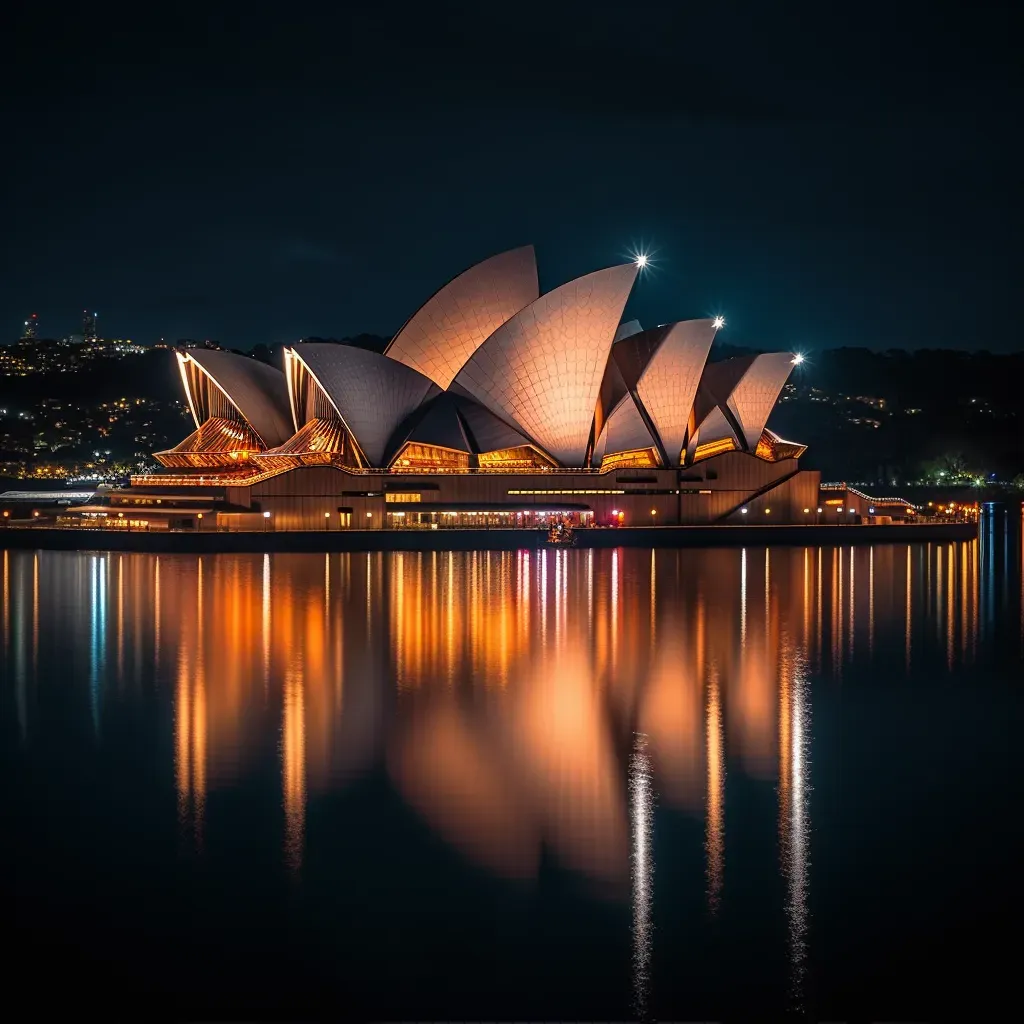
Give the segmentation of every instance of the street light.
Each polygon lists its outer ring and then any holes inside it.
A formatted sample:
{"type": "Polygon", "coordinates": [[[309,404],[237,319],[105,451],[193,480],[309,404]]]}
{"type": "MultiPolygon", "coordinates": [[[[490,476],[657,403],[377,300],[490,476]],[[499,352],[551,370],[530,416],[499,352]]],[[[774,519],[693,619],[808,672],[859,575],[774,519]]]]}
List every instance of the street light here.
{"type": "Polygon", "coordinates": [[[330,527],[330,512],[328,511],[324,513],[325,521],[325,529],[329,531],[330,527]]]}
{"type": "Polygon", "coordinates": [[[201,532],[202,527],[203,513],[199,512],[201,513],[197,513],[198,527],[199,531],[201,532]]]}
{"type": "Polygon", "coordinates": [[[262,513],[264,521],[264,532],[267,532],[268,527],[268,523],[271,515],[270,511],[265,511],[262,513]]]}
{"type": "Polygon", "coordinates": [[[650,513],[652,521],[652,525],[654,525],[654,522],[657,514],[657,510],[652,508],[650,511],[650,513]]]}

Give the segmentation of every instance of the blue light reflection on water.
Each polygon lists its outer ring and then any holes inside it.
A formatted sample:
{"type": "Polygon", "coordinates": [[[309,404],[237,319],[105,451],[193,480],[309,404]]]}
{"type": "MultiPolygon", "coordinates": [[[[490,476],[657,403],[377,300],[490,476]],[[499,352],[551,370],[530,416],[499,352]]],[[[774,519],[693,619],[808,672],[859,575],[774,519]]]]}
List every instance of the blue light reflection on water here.
{"type": "Polygon", "coordinates": [[[89,614],[90,628],[89,661],[90,670],[89,683],[91,714],[94,729],[98,734],[100,727],[101,689],[105,680],[107,647],[107,582],[108,558],[104,555],[89,555],[89,614]]]}

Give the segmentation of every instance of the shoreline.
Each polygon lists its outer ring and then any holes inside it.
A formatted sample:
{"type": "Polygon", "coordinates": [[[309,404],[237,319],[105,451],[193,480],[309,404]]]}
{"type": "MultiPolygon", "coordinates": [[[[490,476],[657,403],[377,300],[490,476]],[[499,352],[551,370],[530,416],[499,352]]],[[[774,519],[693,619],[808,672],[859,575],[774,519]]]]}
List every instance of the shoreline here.
{"type": "MultiPolygon", "coordinates": [[[[104,530],[35,527],[0,529],[0,550],[99,551],[214,554],[219,553],[292,553],[549,549],[545,530],[512,529],[380,530],[209,533],[189,532],[129,532],[104,530]]],[[[607,549],[619,547],[662,548],[813,545],[844,546],[855,544],[969,541],[979,536],[977,523],[944,523],[938,524],[863,525],[691,526],[635,527],[578,530],[575,534],[577,549],[607,549]]]]}

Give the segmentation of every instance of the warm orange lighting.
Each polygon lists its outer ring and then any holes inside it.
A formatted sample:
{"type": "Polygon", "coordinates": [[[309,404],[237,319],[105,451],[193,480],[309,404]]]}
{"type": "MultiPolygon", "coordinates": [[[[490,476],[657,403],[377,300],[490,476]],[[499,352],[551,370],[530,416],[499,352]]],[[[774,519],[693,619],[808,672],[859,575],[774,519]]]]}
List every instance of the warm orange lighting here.
{"type": "Polygon", "coordinates": [[[519,469],[547,469],[555,467],[555,463],[532,445],[523,445],[516,447],[492,451],[478,454],[478,464],[480,469],[514,470],[519,469]]]}
{"type": "Polygon", "coordinates": [[[371,517],[372,519],[372,512],[369,512],[369,510],[366,514],[366,518],[370,519],[371,517]]]}
{"type": "Polygon", "coordinates": [[[775,462],[785,459],[798,458],[806,451],[806,446],[798,443],[784,440],[768,429],[764,429],[755,450],[755,456],[769,462],[775,462]]]}
{"type": "Polygon", "coordinates": [[[613,469],[628,468],[654,468],[660,464],[654,448],[645,448],[608,454],[603,457],[600,466],[602,472],[613,469]]]}
{"type": "Polygon", "coordinates": [[[38,511],[34,511],[33,514],[34,517],[39,517],[40,513],[38,511]]]}
{"type": "Polygon", "coordinates": [[[730,451],[735,450],[737,446],[735,441],[732,437],[713,441],[702,444],[698,444],[694,452],[693,461],[697,462],[715,455],[730,451]]]}
{"type": "Polygon", "coordinates": [[[771,510],[770,508],[766,508],[765,510],[765,514],[768,515],[770,514],[771,510]]]}
{"type": "Polygon", "coordinates": [[[657,512],[657,510],[652,508],[650,513],[652,516],[656,516],[657,512]]]}
{"type": "Polygon", "coordinates": [[[203,518],[203,513],[197,513],[197,518],[200,520],[204,519],[203,518]]]}
{"type": "Polygon", "coordinates": [[[405,444],[391,463],[392,468],[400,465],[403,471],[407,468],[412,470],[433,471],[439,470],[454,471],[464,471],[469,469],[470,456],[468,451],[460,451],[440,446],[410,442],[405,444]]]}
{"type": "Polygon", "coordinates": [[[329,519],[330,517],[330,513],[329,511],[324,513],[325,519],[329,519]]]}
{"type": "Polygon", "coordinates": [[[229,466],[240,461],[246,461],[253,455],[263,450],[263,446],[248,424],[224,417],[211,417],[178,445],[166,451],[155,453],[155,458],[163,465],[169,468],[212,468],[229,466]]]}

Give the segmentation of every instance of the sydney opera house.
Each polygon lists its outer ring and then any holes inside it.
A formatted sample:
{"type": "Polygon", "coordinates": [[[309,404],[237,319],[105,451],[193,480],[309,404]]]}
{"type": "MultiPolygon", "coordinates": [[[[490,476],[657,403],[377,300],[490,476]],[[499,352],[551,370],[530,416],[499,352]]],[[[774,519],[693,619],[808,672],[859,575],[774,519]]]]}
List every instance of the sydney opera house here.
{"type": "Polygon", "coordinates": [[[601,269],[540,295],[534,249],[529,245],[491,257],[460,274],[435,293],[402,327],[382,353],[346,344],[301,343],[285,350],[281,369],[224,350],[190,349],[176,355],[195,430],[177,446],[155,454],[164,471],[137,477],[111,500],[153,513],[205,515],[210,527],[294,529],[378,529],[548,525],[555,517],[578,525],[615,526],[807,521],[803,510],[818,503],[818,474],[798,468],[804,445],[782,440],[766,424],[796,360],[791,352],[707,362],[720,320],[678,321],[646,330],[621,318],[640,267],[632,263],[601,269]]]}

